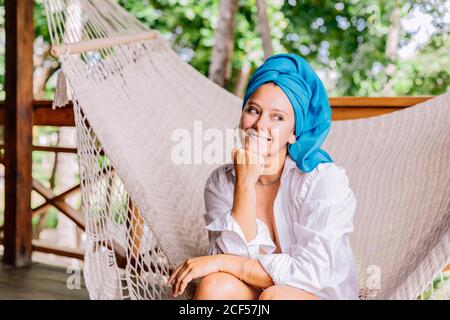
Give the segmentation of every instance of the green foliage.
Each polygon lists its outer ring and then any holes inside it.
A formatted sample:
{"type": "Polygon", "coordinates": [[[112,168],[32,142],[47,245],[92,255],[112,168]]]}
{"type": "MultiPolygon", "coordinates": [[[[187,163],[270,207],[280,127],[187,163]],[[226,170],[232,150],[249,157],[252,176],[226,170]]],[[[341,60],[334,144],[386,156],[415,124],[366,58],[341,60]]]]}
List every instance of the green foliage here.
{"type": "Polygon", "coordinates": [[[138,0],[119,0],[119,3],[130,12],[134,14],[139,20],[151,28],[157,30],[172,43],[173,49],[180,54],[183,59],[188,62],[195,68],[204,74],[207,74],[209,65],[209,58],[214,41],[214,25],[217,21],[218,17],[219,2],[216,0],[150,0],[146,1],[138,0]]]}
{"type": "Polygon", "coordinates": [[[99,155],[97,158],[97,162],[98,168],[99,170],[103,170],[110,167],[110,162],[109,158],[105,155],[99,155]]]}
{"type": "Polygon", "coordinates": [[[52,207],[51,208],[50,207],[46,213],[46,214],[38,216],[33,216],[32,219],[32,226],[33,230],[35,230],[41,221],[41,219],[45,219],[43,226],[43,228],[50,229],[55,229],[58,225],[58,212],[56,208],[52,207]]]}
{"type": "MultiPolygon", "coordinates": [[[[393,9],[397,6],[401,9],[401,16],[404,17],[415,8],[432,15],[436,17],[435,21],[437,30],[442,30],[445,26],[438,18],[443,16],[443,1],[392,1],[382,0],[375,2],[367,0],[356,1],[352,0],[345,0],[338,2],[319,0],[293,0],[285,2],[282,9],[290,23],[286,31],[286,36],[282,41],[283,46],[289,51],[297,53],[309,60],[314,67],[327,73],[335,72],[337,81],[330,91],[331,95],[358,95],[367,96],[380,95],[382,89],[389,79],[384,71],[388,64],[393,63],[399,71],[393,76],[394,90],[395,95],[439,94],[445,92],[449,88],[448,48],[443,40],[434,46],[432,41],[425,49],[421,50],[415,59],[406,61],[396,60],[391,61],[385,56],[387,36],[391,24],[390,17],[393,9]],[[434,67],[431,71],[428,67],[428,61],[433,61],[434,67]]],[[[400,28],[400,44],[405,44],[412,36],[400,28]]]]}
{"type": "Polygon", "coordinates": [[[46,219],[44,227],[47,228],[56,228],[58,224],[58,212],[56,208],[52,207],[48,210],[46,217],[46,219]]]}
{"type": "Polygon", "coordinates": [[[419,300],[428,300],[432,298],[442,300],[440,299],[445,299],[448,297],[444,294],[450,289],[450,272],[446,271],[448,272],[443,272],[442,276],[438,275],[432,282],[433,283],[429,286],[433,288],[427,288],[427,290],[420,296],[416,298],[419,300]]]}
{"type": "Polygon", "coordinates": [[[46,18],[44,6],[42,0],[35,0],[34,3],[34,28],[35,36],[42,36],[45,42],[50,43],[50,36],[46,18]]]}
{"type": "MultiPolygon", "coordinates": [[[[338,2],[321,0],[267,0],[267,7],[274,53],[291,52],[304,56],[319,73],[324,80],[331,96],[350,95],[380,95],[381,91],[388,81],[392,82],[393,94],[400,95],[440,94],[448,90],[450,74],[448,66],[448,25],[442,20],[445,13],[444,0],[381,0],[374,2],[370,0],[343,0],[338,2]],[[418,10],[433,17],[432,22],[436,29],[435,33],[413,58],[388,60],[385,53],[387,37],[391,24],[391,13],[395,7],[401,8],[401,18],[405,17],[414,10],[418,10]],[[386,68],[389,64],[394,65],[397,71],[390,77],[386,76],[386,68]]],[[[146,25],[161,32],[181,58],[203,74],[207,76],[219,13],[219,0],[117,0],[121,5],[146,25]]],[[[226,87],[231,92],[234,88],[244,61],[250,62],[252,73],[263,61],[263,50],[258,28],[256,0],[240,0],[236,21],[234,52],[231,63],[232,71],[226,87]]],[[[35,35],[50,43],[50,36],[43,7],[42,0],[35,0],[34,6],[35,35]]],[[[0,99],[4,99],[4,47],[0,51],[0,99]]],[[[415,32],[407,32],[400,27],[400,46],[407,44],[415,32]]],[[[0,0],[0,37],[4,40],[4,0],[0,0]]],[[[53,75],[46,85],[44,95],[47,99],[52,97],[55,83],[53,75]]]]}
{"type": "MultiPolygon", "coordinates": [[[[368,0],[344,0],[339,2],[320,0],[291,0],[287,1],[267,1],[268,13],[273,41],[274,53],[291,52],[304,56],[331,83],[326,83],[331,95],[379,95],[388,81],[392,80],[395,95],[438,94],[445,92],[449,86],[446,49],[445,40],[435,45],[430,41],[431,49],[421,49],[414,60],[389,60],[385,55],[387,36],[391,23],[390,17],[394,7],[400,7],[402,18],[416,8],[433,16],[438,33],[443,31],[443,0],[428,0],[394,1],[380,0],[376,2],[368,0]],[[395,64],[397,72],[391,78],[386,76],[385,69],[389,64],[395,64]],[[433,68],[429,69],[426,61],[433,61],[433,68]]],[[[172,43],[174,49],[188,62],[203,74],[207,76],[212,46],[214,42],[214,29],[217,23],[219,0],[175,0],[171,1],[155,0],[150,1],[128,0],[120,0],[121,4],[151,28],[161,31],[172,43]]],[[[235,85],[244,60],[251,61],[252,72],[263,60],[263,50],[257,27],[256,0],[240,1],[236,21],[235,42],[232,63],[232,76],[225,88],[231,91],[235,85]]],[[[400,45],[407,43],[412,35],[400,29],[400,45]]]]}
{"type": "Polygon", "coordinates": [[[447,91],[450,83],[450,38],[448,33],[441,32],[433,36],[427,45],[419,50],[419,54],[415,57],[407,60],[399,62],[399,70],[395,82],[395,91],[403,95],[436,95],[447,91]]]}

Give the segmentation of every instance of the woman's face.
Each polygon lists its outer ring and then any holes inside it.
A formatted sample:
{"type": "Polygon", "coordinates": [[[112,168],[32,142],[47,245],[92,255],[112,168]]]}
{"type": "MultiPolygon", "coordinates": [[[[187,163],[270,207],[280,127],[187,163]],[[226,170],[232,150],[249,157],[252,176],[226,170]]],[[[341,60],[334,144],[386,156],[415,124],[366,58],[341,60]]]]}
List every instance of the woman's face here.
{"type": "Polygon", "coordinates": [[[267,83],[262,85],[250,96],[244,108],[240,121],[240,128],[244,130],[249,136],[249,149],[266,157],[271,157],[281,152],[287,152],[287,143],[293,144],[296,140],[295,135],[295,118],[293,108],[288,98],[279,86],[274,83],[267,83]]]}

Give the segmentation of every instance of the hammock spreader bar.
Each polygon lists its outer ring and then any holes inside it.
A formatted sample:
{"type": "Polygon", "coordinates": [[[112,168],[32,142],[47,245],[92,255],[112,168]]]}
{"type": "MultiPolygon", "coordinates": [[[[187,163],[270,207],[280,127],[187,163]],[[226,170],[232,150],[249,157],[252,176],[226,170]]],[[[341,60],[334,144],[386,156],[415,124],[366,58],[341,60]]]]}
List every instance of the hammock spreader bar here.
{"type": "Polygon", "coordinates": [[[64,55],[77,54],[89,51],[112,47],[119,45],[129,44],[132,43],[142,41],[155,39],[158,36],[156,32],[148,31],[150,32],[142,32],[131,34],[124,35],[92,40],[81,41],[68,44],[56,45],[52,46],[50,51],[51,55],[57,58],[64,55]]]}

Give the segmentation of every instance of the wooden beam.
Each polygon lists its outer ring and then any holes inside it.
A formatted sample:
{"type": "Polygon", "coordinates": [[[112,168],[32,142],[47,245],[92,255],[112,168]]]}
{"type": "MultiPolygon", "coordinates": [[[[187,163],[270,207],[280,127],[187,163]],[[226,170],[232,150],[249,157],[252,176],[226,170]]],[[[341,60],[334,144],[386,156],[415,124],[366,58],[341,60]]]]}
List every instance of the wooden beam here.
{"type": "Polygon", "coordinates": [[[398,111],[425,101],[433,97],[434,96],[420,96],[410,97],[400,96],[398,97],[340,97],[330,98],[330,104],[332,108],[332,120],[346,120],[373,117],[393,112],[398,111]]]}
{"type": "Polygon", "coordinates": [[[55,153],[59,152],[66,153],[77,153],[77,148],[66,147],[52,146],[45,146],[33,145],[32,148],[33,151],[56,152],[55,153]]]}
{"type": "Polygon", "coordinates": [[[33,113],[32,103],[33,51],[34,32],[33,15],[33,0],[6,0],[5,5],[5,32],[6,36],[5,59],[5,90],[6,94],[5,109],[5,214],[4,245],[4,262],[18,267],[31,265],[32,241],[32,231],[30,202],[32,186],[32,135],[33,113]]]}
{"type": "Polygon", "coordinates": [[[35,114],[34,115],[34,125],[64,126],[75,126],[74,112],[73,107],[71,102],[65,107],[60,108],[52,109],[52,101],[46,100],[36,100],[33,104],[35,114]]]}
{"type": "MultiPolygon", "coordinates": [[[[34,100],[33,103],[34,116],[33,119],[33,125],[60,126],[75,126],[74,114],[72,105],[70,102],[66,107],[60,108],[52,109],[52,100],[34,100]]],[[[5,123],[5,106],[4,102],[0,101],[0,123],[5,123]]]]}
{"type": "MultiPolygon", "coordinates": [[[[77,148],[66,147],[52,146],[47,146],[33,145],[32,148],[33,152],[34,151],[53,152],[58,153],[58,152],[67,153],[77,153],[77,148]]],[[[2,148],[3,150],[5,146],[4,145],[0,145],[0,151],[2,148]]],[[[0,163],[2,162],[0,159],[0,163]]]]}
{"type": "Polygon", "coordinates": [[[38,181],[33,179],[32,183],[33,189],[42,195],[46,200],[46,202],[50,203],[76,224],[77,226],[83,230],[85,230],[85,224],[83,218],[82,212],[73,208],[68,204],[64,201],[64,197],[58,197],[54,192],[54,191],[46,187],[38,181]]]}
{"type": "Polygon", "coordinates": [[[391,107],[402,108],[412,106],[419,103],[423,102],[433,97],[434,96],[407,96],[385,97],[372,97],[350,96],[346,96],[342,97],[333,97],[329,98],[331,107],[391,107]]]}
{"type": "Polygon", "coordinates": [[[84,260],[84,254],[83,250],[76,248],[72,248],[59,246],[48,244],[38,240],[33,240],[33,250],[36,251],[46,253],[54,254],[59,256],[63,256],[71,258],[75,258],[80,260],[84,260]]]}
{"type": "Polygon", "coordinates": [[[332,121],[347,120],[365,118],[372,117],[380,115],[389,113],[403,109],[404,107],[332,107],[332,121]]]}
{"type": "Polygon", "coordinates": [[[47,211],[47,210],[53,206],[53,202],[60,199],[64,202],[67,197],[69,197],[74,194],[80,192],[80,185],[78,184],[58,195],[54,198],[50,199],[45,198],[45,203],[42,204],[32,210],[32,214],[33,216],[42,214],[47,211]]]}

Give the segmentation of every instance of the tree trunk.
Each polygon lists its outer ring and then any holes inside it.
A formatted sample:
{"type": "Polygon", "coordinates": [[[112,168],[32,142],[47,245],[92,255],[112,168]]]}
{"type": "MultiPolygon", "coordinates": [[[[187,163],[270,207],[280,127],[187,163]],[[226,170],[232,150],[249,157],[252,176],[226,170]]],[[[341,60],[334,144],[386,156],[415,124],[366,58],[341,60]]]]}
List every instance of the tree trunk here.
{"type": "Polygon", "coordinates": [[[224,87],[231,76],[231,60],[234,47],[234,27],[235,17],[238,6],[238,0],[220,0],[219,18],[216,30],[215,41],[212,54],[208,77],[220,86],[224,87]]]}
{"type": "Polygon", "coordinates": [[[243,98],[251,69],[251,65],[249,60],[245,60],[239,73],[238,79],[234,90],[234,94],[243,98]]]}
{"type": "Polygon", "coordinates": [[[391,24],[388,33],[386,44],[386,48],[385,55],[389,60],[389,62],[385,69],[385,73],[387,77],[387,80],[383,87],[382,92],[382,96],[393,96],[393,91],[392,86],[393,84],[392,79],[396,72],[397,68],[395,62],[398,56],[398,51],[400,32],[401,4],[397,0],[396,5],[391,14],[390,19],[391,24]]]}
{"type": "Polygon", "coordinates": [[[258,24],[263,46],[264,54],[264,60],[271,56],[273,52],[272,40],[268,18],[267,12],[267,8],[265,0],[258,0],[256,1],[259,20],[258,24]]]}
{"type": "Polygon", "coordinates": [[[34,44],[35,48],[33,56],[34,63],[33,84],[33,95],[34,99],[40,100],[45,99],[45,86],[48,80],[57,69],[59,65],[57,62],[49,58],[49,45],[43,41],[41,37],[40,37],[35,40],[34,44]]]}
{"type": "Polygon", "coordinates": [[[397,1],[397,6],[393,10],[391,14],[390,19],[391,24],[388,33],[386,46],[386,50],[385,54],[387,58],[392,59],[396,59],[398,55],[398,50],[400,30],[400,22],[401,12],[400,5],[397,1]]]}

